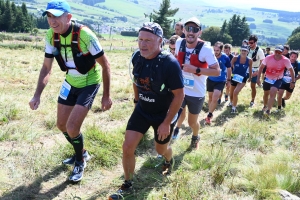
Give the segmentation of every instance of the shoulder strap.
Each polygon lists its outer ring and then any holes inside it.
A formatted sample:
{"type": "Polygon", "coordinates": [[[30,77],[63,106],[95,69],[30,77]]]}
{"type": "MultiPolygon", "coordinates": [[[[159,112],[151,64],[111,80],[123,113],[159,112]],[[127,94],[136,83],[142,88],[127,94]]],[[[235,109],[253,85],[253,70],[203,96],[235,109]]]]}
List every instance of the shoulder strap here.
{"type": "Polygon", "coordinates": [[[60,38],[60,34],[56,33],[53,33],[53,42],[54,48],[55,46],[58,50],[59,52],[61,48],[60,38]]]}
{"type": "Polygon", "coordinates": [[[194,50],[195,54],[200,54],[200,52],[204,44],[205,43],[201,40],[199,41],[198,41],[197,45],[194,50]]]}
{"type": "Polygon", "coordinates": [[[76,53],[81,52],[80,45],[80,36],[79,38],[81,27],[82,29],[83,25],[79,24],[76,22],[74,22],[74,24],[72,32],[72,38],[71,47],[74,54],[74,51],[76,51],[76,53]]]}

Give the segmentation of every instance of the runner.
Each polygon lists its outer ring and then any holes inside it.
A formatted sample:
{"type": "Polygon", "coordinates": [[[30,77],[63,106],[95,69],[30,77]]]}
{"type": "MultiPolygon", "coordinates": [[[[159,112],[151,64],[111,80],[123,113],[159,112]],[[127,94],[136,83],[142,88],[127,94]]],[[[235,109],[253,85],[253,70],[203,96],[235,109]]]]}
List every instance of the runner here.
{"type": "Polygon", "coordinates": [[[251,96],[250,107],[252,107],[255,105],[254,100],[255,102],[256,92],[257,74],[258,69],[265,57],[263,52],[262,50],[257,44],[258,39],[256,35],[250,35],[248,45],[249,43],[249,48],[248,57],[252,59],[253,63],[252,65],[252,69],[251,88],[251,96]]]}
{"type": "Polygon", "coordinates": [[[214,51],[215,55],[218,60],[221,72],[219,76],[209,76],[207,79],[207,89],[209,98],[208,103],[209,108],[209,112],[206,118],[205,119],[205,123],[209,125],[211,124],[211,120],[213,116],[213,113],[217,106],[217,102],[221,93],[221,92],[224,88],[225,84],[228,85],[230,84],[231,73],[232,73],[230,60],[228,56],[224,53],[222,51],[223,47],[223,43],[221,42],[216,42],[214,46],[214,51]]]}
{"type": "Polygon", "coordinates": [[[265,58],[260,67],[258,73],[257,84],[259,85],[261,84],[260,77],[262,72],[266,65],[267,69],[265,75],[266,76],[264,82],[263,81],[264,97],[263,95],[264,106],[262,110],[264,112],[264,116],[268,117],[270,114],[271,109],[275,100],[275,99],[277,92],[281,86],[282,82],[282,78],[284,77],[284,70],[287,69],[290,73],[291,78],[290,83],[290,87],[292,90],[295,86],[295,73],[292,65],[289,59],[282,55],[284,48],[282,45],[278,45],[280,46],[276,46],[274,55],[271,55],[265,58]]]}
{"type": "MultiPolygon", "coordinates": [[[[282,84],[278,92],[277,102],[278,104],[278,110],[280,110],[282,106],[284,108],[286,105],[285,101],[289,99],[292,95],[294,88],[291,88],[291,84],[290,83],[292,79],[291,75],[288,70],[285,70],[283,79],[282,84]],[[286,91],[285,96],[286,97],[283,97],[284,91],[286,91]]],[[[295,72],[296,82],[300,77],[299,75],[298,77],[298,61],[297,63],[298,56],[298,52],[294,51],[291,51],[290,54],[290,60],[292,65],[295,72]]]]}
{"type": "Polygon", "coordinates": [[[252,75],[252,60],[247,57],[248,51],[249,51],[247,46],[241,46],[240,50],[241,54],[238,57],[234,57],[231,62],[231,65],[233,69],[233,77],[231,78],[230,99],[232,99],[232,103],[231,101],[229,105],[233,107],[231,113],[238,113],[237,108],[236,110],[238,99],[238,95],[245,85],[248,78],[247,73],[248,69],[249,71],[249,78],[248,82],[250,82],[252,75]]]}
{"type": "MultiPolygon", "coordinates": [[[[199,133],[200,125],[198,119],[199,114],[202,109],[203,104],[205,99],[205,95],[206,83],[207,76],[217,76],[220,74],[220,70],[218,62],[213,52],[212,47],[203,41],[199,39],[201,33],[201,29],[200,22],[195,16],[186,21],[184,30],[186,35],[186,39],[178,39],[176,42],[176,53],[177,59],[182,67],[185,87],[184,86],[185,96],[183,103],[181,107],[183,108],[188,107],[188,123],[191,128],[193,132],[190,148],[193,149],[197,149],[200,138],[199,133]]],[[[174,134],[178,134],[180,126],[184,120],[185,114],[184,116],[185,111],[183,110],[179,118],[176,129],[174,130],[174,134]]]]}

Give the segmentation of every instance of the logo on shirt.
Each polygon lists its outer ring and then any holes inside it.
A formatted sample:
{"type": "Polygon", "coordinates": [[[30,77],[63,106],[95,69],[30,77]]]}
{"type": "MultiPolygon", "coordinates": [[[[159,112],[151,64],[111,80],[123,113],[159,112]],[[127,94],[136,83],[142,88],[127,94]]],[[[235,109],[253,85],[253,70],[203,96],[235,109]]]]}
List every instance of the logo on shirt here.
{"type": "Polygon", "coordinates": [[[100,49],[98,45],[96,40],[95,39],[91,39],[90,41],[96,51],[100,51],[100,49]]]}
{"type": "Polygon", "coordinates": [[[151,99],[148,97],[144,97],[143,94],[139,94],[139,99],[145,101],[154,103],[152,102],[155,102],[155,99],[151,99]]]}

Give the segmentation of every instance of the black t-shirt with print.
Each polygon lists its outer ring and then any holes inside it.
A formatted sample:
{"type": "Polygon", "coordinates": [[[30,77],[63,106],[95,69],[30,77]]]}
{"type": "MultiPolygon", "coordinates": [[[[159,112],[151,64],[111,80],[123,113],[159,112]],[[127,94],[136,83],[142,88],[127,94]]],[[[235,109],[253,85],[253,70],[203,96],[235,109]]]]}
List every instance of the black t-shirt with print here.
{"type": "Polygon", "coordinates": [[[132,62],[134,67],[132,72],[138,89],[139,96],[139,100],[136,108],[143,115],[147,118],[153,120],[160,120],[165,117],[169,109],[171,103],[173,99],[173,94],[171,90],[179,89],[184,87],[183,82],[183,78],[181,69],[177,60],[172,54],[166,55],[161,53],[153,59],[146,59],[137,52],[133,57],[132,62]]]}

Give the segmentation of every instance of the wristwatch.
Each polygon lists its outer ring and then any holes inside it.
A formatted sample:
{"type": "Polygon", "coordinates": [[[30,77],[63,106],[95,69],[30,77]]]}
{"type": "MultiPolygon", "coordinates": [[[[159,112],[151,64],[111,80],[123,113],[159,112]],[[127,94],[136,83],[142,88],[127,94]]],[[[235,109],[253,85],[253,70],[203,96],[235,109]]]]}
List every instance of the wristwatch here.
{"type": "Polygon", "coordinates": [[[196,70],[196,72],[198,75],[201,71],[202,70],[198,67],[196,70]]]}

